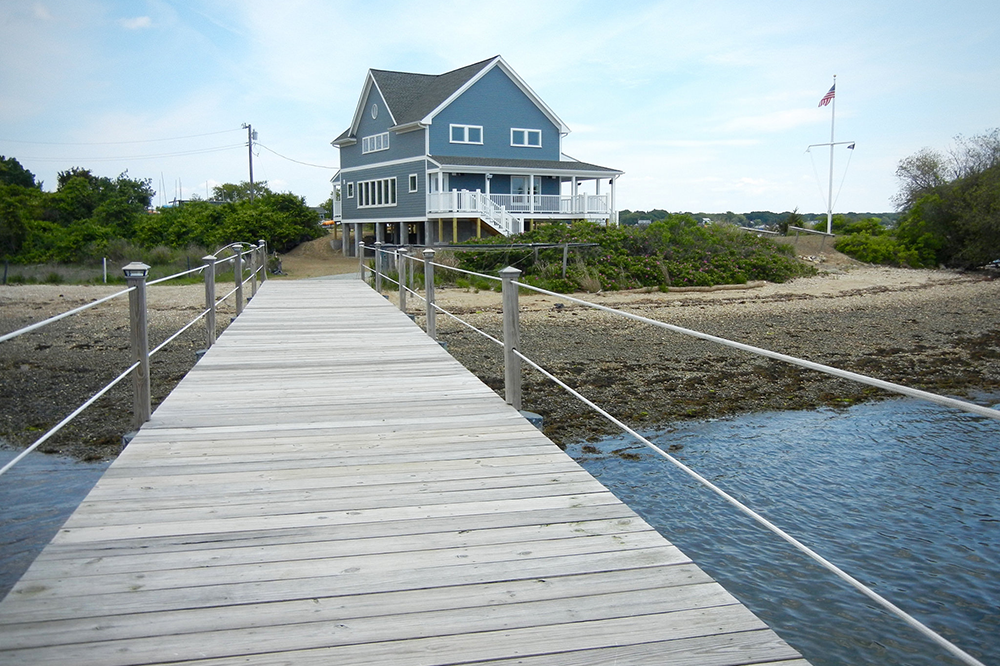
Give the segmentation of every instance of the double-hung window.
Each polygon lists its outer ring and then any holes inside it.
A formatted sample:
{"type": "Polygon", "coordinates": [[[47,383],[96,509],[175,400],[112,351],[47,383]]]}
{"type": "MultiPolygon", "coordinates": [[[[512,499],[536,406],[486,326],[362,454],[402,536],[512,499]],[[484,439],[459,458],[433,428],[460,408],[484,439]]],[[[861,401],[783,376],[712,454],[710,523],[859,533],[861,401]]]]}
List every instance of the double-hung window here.
{"type": "Polygon", "coordinates": [[[450,124],[450,143],[478,144],[483,144],[483,130],[482,126],[467,125],[459,124],[450,124]]]}
{"type": "Polygon", "coordinates": [[[357,208],[368,208],[392,206],[396,206],[396,177],[357,182],[357,208]]]}
{"type": "Polygon", "coordinates": [[[362,138],[362,154],[386,150],[389,149],[389,132],[385,132],[379,134],[368,136],[362,138]]]}
{"type": "Polygon", "coordinates": [[[541,136],[541,130],[535,129],[511,128],[511,145],[522,147],[541,147],[542,143],[541,136]]]}

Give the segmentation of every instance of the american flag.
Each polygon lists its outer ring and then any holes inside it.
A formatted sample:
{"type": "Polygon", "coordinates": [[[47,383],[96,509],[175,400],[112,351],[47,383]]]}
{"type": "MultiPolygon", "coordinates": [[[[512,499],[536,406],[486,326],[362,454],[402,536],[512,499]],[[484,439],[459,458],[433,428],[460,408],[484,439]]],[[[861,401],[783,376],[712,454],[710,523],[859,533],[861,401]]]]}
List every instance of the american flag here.
{"type": "Polygon", "coordinates": [[[823,97],[820,101],[818,106],[822,107],[828,105],[834,99],[835,95],[835,83],[830,89],[823,97]]]}

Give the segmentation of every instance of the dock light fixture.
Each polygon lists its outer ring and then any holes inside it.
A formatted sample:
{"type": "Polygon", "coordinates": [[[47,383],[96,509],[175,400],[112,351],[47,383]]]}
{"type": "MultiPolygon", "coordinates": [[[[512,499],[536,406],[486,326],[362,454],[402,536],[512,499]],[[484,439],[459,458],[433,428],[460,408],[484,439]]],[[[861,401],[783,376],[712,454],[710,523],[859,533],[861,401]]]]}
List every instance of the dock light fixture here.
{"type": "Polygon", "coordinates": [[[125,278],[146,278],[151,267],[141,262],[132,262],[122,268],[125,278]]]}

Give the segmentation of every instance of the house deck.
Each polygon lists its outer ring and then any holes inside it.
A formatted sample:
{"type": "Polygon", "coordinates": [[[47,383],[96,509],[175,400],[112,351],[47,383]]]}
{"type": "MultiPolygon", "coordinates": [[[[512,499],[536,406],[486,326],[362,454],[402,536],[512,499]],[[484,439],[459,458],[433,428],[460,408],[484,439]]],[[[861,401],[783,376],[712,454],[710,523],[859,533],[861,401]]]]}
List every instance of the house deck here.
{"type": "Polygon", "coordinates": [[[19,664],[376,664],[757,664],[807,664],[751,613],[387,302],[360,281],[270,282],[162,404],[0,606],[0,663],[19,664]]]}

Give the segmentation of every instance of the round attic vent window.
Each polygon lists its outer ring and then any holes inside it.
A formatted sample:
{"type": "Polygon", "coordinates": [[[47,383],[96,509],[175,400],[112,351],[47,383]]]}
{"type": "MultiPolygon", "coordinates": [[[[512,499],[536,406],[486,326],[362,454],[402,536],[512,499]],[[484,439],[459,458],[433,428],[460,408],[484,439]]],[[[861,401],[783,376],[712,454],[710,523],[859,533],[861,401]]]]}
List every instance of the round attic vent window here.
{"type": "Polygon", "coordinates": [[[378,115],[378,108],[377,104],[373,104],[371,110],[371,115],[372,119],[376,119],[378,115]]]}

